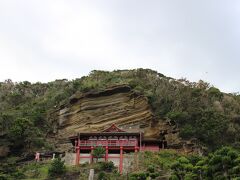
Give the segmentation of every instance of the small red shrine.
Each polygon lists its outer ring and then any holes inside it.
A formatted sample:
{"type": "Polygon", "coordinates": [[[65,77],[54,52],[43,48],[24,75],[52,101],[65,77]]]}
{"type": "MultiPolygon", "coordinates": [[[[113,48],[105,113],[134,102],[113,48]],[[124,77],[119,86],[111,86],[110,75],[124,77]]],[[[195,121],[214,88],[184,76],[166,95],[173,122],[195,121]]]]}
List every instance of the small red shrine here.
{"type": "Polygon", "coordinates": [[[106,153],[103,157],[105,161],[117,159],[119,162],[119,172],[122,173],[123,167],[123,154],[125,153],[136,152],[145,150],[152,151],[158,151],[165,146],[165,143],[159,140],[147,139],[143,139],[143,133],[139,132],[128,132],[124,131],[118,127],[114,123],[108,128],[100,132],[84,132],[80,133],[79,132],[77,136],[73,136],[69,138],[75,147],[76,153],[76,159],[75,164],[78,165],[84,159],[91,163],[93,160],[93,149],[100,146],[105,148],[106,153]]]}

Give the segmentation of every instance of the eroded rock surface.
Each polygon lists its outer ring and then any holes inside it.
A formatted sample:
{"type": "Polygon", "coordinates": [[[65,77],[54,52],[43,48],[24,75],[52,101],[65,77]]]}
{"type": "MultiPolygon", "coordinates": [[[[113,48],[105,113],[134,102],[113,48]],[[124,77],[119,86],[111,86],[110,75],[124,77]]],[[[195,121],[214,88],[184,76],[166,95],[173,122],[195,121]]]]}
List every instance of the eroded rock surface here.
{"type": "Polygon", "coordinates": [[[70,98],[69,103],[65,104],[57,113],[58,125],[58,131],[57,135],[59,141],[58,146],[63,150],[68,148],[72,145],[67,145],[68,137],[75,135],[80,132],[91,132],[100,131],[108,127],[114,123],[119,127],[127,131],[140,131],[144,132],[144,138],[158,139],[161,138],[167,140],[168,145],[179,144],[180,142],[177,131],[174,126],[165,121],[154,118],[154,115],[152,111],[147,98],[133,91],[129,86],[124,85],[122,86],[117,86],[109,88],[99,92],[91,92],[83,94],[76,94],[70,98]]]}

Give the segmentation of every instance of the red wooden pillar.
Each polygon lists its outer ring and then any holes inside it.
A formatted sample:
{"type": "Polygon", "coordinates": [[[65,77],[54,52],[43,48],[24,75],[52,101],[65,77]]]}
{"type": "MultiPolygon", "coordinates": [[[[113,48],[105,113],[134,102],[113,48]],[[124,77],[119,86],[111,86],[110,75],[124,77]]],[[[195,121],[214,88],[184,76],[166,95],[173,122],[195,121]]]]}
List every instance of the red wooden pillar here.
{"type": "Polygon", "coordinates": [[[137,152],[138,152],[139,148],[138,145],[138,141],[136,141],[135,144],[134,151],[137,152]]]}
{"type": "Polygon", "coordinates": [[[120,150],[120,157],[119,166],[119,170],[120,174],[122,174],[123,166],[123,148],[121,145],[120,150]]]}
{"type": "Polygon", "coordinates": [[[76,157],[76,161],[75,164],[78,165],[79,165],[80,157],[80,140],[79,139],[75,141],[76,157]]]}
{"type": "Polygon", "coordinates": [[[137,153],[138,148],[136,145],[134,148],[135,153],[136,151],[137,153]]]}
{"type": "Polygon", "coordinates": [[[77,140],[75,140],[75,150],[76,154],[75,161],[75,165],[77,165],[77,158],[78,160],[77,153],[77,140]]]}
{"type": "Polygon", "coordinates": [[[108,146],[106,146],[106,150],[105,159],[106,163],[108,160],[108,146]]]}
{"type": "Polygon", "coordinates": [[[78,136],[78,164],[80,164],[80,138],[78,136]]]}
{"type": "Polygon", "coordinates": [[[93,163],[93,146],[91,146],[91,150],[90,159],[90,163],[93,163]]]}

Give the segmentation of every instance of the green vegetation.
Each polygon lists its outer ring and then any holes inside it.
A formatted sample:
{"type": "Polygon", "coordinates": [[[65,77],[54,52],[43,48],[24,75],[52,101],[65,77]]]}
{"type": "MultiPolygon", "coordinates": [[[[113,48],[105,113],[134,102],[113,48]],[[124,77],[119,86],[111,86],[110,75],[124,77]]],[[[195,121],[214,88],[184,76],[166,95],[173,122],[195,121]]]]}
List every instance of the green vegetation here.
{"type": "Polygon", "coordinates": [[[16,159],[14,158],[8,158],[8,159],[2,162],[1,161],[0,170],[0,178],[1,180],[16,179],[21,179],[25,178],[25,176],[22,170],[17,167],[16,164],[16,159]]]}
{"type": "Polygon", "coordinates": [[[31,163],[30,163],[26,165],[22,165],[21,167],[22,173],[23,171],[25,178],[23,179],[33,179],[31,180],[36,179],[41,180],[49,178],[48,177],[48,170],[50,167],[50,163],[48,162],[43,162],[39,163],[33,162],[31,163]]]}
{"type": "Polygon", "coordinates": [[[142,153],[142,157],[140,160],[140,165],[137,171],[133,172],[129,174],[130,179],[135,180],[142,179],[144,180],[150,177],[153,179],[156,178],[176,180],[217,180],[238,179],[240,176],[240,151],[229,147],[223,147],[211,153],[206,156],[199,156],[195,154],[189,155],[178,153],[172,150],[164,150],[157,153],[150,152],[146,152],[142,153]]]}
{"type": "Polygon", "coordinates": [[[179,156],[180,154],[178,153],[174,150],[161,150],[160,152],[156,153],[149,152],[147,151],[140,155],[140,160],[141,158],[142,164],[141,162],[142,168],[140,165],[140,169],[146,169],[150,168],[154,163],[154,168],[156,169],[169,170],[173,163],[179,156]]]}
{"type": "MultiPolygon", "coordinates": [[[[0,172],[0,179],[13,180],[17,179],[36,180],[57,179],[69,179],[73,178],[74,179],[78,179],[79,175],[80,175],[79,168],[80,167],[72,166],[65,167],[62,162],[61,160],[55,159],[54,161],[48,160],[49,161],[34,162],[30,162],[23,164],[17,166],[16,164],[10,165],[11,164],[6,165],[10,168],[4,170],[2,174],[0,172]]],[[[1,171],[2,173],[2,168],[1,171]]]]}
{"type": "Polygon", "coordinates": [[[194,83],[190,82],[185,79],[176,80],[165,76],[149,69],[137,69],[135,70],[119,70],[111,72],[101,71],[93,71],[87,76],[70,81],[65,80],[65,79],[47,83],[36,83],[32,84],[26,81],[18,83],[13,83],[10,79],[0,83],[0,135],[4,137],[0,141],[0,145],[5,145],[10,147],[10,149],[27,150],[32,151],[36,148],[43,148],[47,149],[52,148],[46,141],[43,141],[44,137],[54,132],[57,125],[52,119],[51,114],[59,105],[67,101],[70,96],[77,92],[98,91],[110,86],[125,84],[129,85],[137,92],[143,94],[148,98],[157,119],[166,120],[170,120],[171,123],[175,123],[180,129],[180,136],[185,139],[194,138],[198,139],[201,144],[209,148],[209,150],[213,150],[224,145],[231,145],[235,147],[239,146],[240,136],[240,96],[236,94],[227,94],[220,92],[216,87],[211,87],[208,83],[201,81],[194,83]]]}
{"type": "Polygon", "coordinates": [[[99,180],[124,180],[126,179],[125,176],[119,176],[121,175],[117,172],[117,168],[114,166],[113,162],[109,161],[111,162],[98,162],[90,164],[87,163],[82,165],[79,167],[80,173],[79,179],[88,179],[90,169],[94,169],[94,177],[99,180]]]}
{"type": "Polygon", "coordinates": [[[94,169],[95,177],[102,180],[123,180],[127,179],[134,180],[160,179],[183,180],[187,179],[192,180],[213,180],[238,179],[240,176],[240,151],[229,147],[223,147],[205,156],[199,156],[195,154],[189,155],[180,153],[173,150],[163,150],[159,152],[145,152],[139,153],[139,164],[137,169],[131,171],[126,174],[120,175],[117,171],[112,162],[99,162],[91,164],[85,164],[78,166],[71,166],[65,167],[60,159],[55,159],[54,161],[34,162],[17,166],[16,165],[13,159],[10,164],[10,159],[4,170],[1,169],[0,179],[41,179],[88,179],[89,171],[90,169],[94,169]]]}
{"type": "Polygon", "coordinates": [[[102,171],[102,173],[101,171],[98,175],[98,180],[107,180],[108,178],[106,173],[102,171]]]}
{"type": "Polygon", "coordinates": [[[129,175],[130,179],[134,180],[151,178],[153,179],[157,178],[164,179],[169,179],[172,169],[171,171],[171,166],[176,162],[179,157],[181,157],[181,154],[173,150],[162,150],[156,153],[152,152],[144,152],[139,154],[139,160],[140,160],[138,169],[134,172],[131,172],[129,175]]]}
{"type": "MultiPolygon", "coordinates": [[[[187,157],[181,158],[178,154],[171,152],[165,152],[157,155],[153,154],[143,154],[147,157],[142,165],[145,169],[140,169],[140,174],[135,176],[142,176],[142,170],[146,173],[147,177],[151,174],[157,173],[161,176],[162,171],[167,171],[171,170],[175,175],[174,179],[183,177],[187,179],[196,177],[206,179],[204,175],[211,173],[213,178],[228,177],[233,178],[237,177],[236,172],[239,172],[239,157],[235,155],[228,156],[228,153],[233,154],[237,152],[240,147],[240,94],[227,94],[203,81],[196,82],[190,82],[185,79],[176,80],[165,76],[155,71],[148,69],[136,69],[134,70],[117,70],[112,72],[100,71],[93,71],[87,76],[77,79],[69,81],[64,79],[46,83],[31,83],[26,81],[17,83],[7,80],[4,82],[0,82],[0,147],[8,147],[10,152],[8,156],[18,156],[36,151],[36,149],[49,150],[54,149],[48,141],[48,136],[55,133],[57,125],[52,115],[62,104],[68,101],[70,96],[77,92],[99,91],[111,86],[126,84],[133,88],[135,92],[145,95],[148,99],[153,111],[156,120],[166,121],[172,124],[176,124],[180,131],[180,136],[184,139],[189,139],[194,138],[198,140],[199,144],[207,148],[207,153],[211,153],[204,158],[194,159],[187,157]],[[231,150],[224,150],[220,148],[223,146],[229,146],[231,150]],[[150,167],[150,164],[153,160],[154,167],[150,167]],[[195,170],[202,173],[196,175],[195,170]],[[227,163],[220,165],[219,162],[227,163]]],[[[10,158],[5,159],[1,159],[0,167],[1,171],[0,175],[1,179],[20,176],[24,173],[15,166],[11,167],[14,163],[8,162],[10,158]],[[20,173],[15,176],[14,173],[20,173]]],[[[40,171],[41,168],[35,167],[40,171]]]]}
{"type": "Polygon", "coordinates": [[[93,152],[93,157],[96,158],[96,162],[98,162],[98,159],[104,156],[105,152],[105,148],[101,147],[98,147],[94,149],[93,152]]]}
{"type": "Polygon", "coordinates": [[[56,160],[55,158],[51,164],[50,168],[48,169],[48,173],[49,177],[54,177],[64,174],[66,172],[66,168],[64,164],[64,161],[60,161],[62,160],[60,158],[56,158],[56,160]]]}
{"type": "Polygon", "coordinates": [[[115,170],[114,164],[111,160],[110,162],[101,162],[100,165],[100,170],[104,171],[111,172],[114,170],[115,170]]]}
{"type": "Polygon", "coordinates": [[[195,156],[183,157],[179,157],[171,167],[172,171],[173,171],[171,179],[180,179],[178,180],[187,179],[214,179],[218,180],[225,179],[232,179],[239,178],[240,176],[240,152],[229,147],[224,147],[207,156],[203,157],[195,156]]]}

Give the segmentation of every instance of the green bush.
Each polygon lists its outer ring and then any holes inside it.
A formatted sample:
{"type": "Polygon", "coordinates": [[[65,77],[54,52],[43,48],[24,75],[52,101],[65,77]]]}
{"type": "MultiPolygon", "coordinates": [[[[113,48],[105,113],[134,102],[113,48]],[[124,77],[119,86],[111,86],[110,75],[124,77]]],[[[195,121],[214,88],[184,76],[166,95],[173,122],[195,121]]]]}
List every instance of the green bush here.
{"type": "Polygon", "coordinates": [[[64,174],[66,172],[66,168],[64,164],[64,161],[60,161],[62,160],[59,158],[55,158],[57,159],[54,159],[52,163],[51,164],[51,165],[48,170],[48,173],[49,177],[54,177],[64,174]]]}
{"type": "Polygon", "coordinates": [[[107,176],[105,172],[100,172],[98,176],[98,180],[107,180],[107,176]]]}
{"type": "Polygon", "coordinates": [[[166,115],[169,119],[176,121],[174,122],[176,122],[181,124],[187,122],[189,118],[189,116],[187,112],[172,111],[170,112],[166,115]]]}
{"type": "Polygon", "coordinates": [[[170,176],[172,177],[169,178],[169,180],[179,180],[179,178],[174,174],[170,176]]]}
{"type": "Polygon", "coordinates": [[[214,87],[210,87],[212,88],[209,88],[208,92],[210,96],[211,97],[212,97],[216,98],[220,100],[223,96],[223,92],[222,94],[221,91],[218,89],[214,87]]]}
{"type": "Polygon", "coordinates": [[[0,180],[6,180],[10,179],[10,176],[6,174],[4,174],[0,172],[0,180]]]}
{"type": "Polygon", "coordinates": [[[98,162],[98,159],[104,156],[105,152],[105,149],[102,147],[100,146],[98,147],[93,150],[93,155],[95,159],[96,157],[96,162],[98,162]]]}
{"type": "Polygon", "coordinates": [[[160,174],[157,172],[153,172],[155,173],[150,173],[149,176],[153,179],[157,178],[160,174]]]}
{"type": "Polygon", "coordinates": [[[100,164],[100,168],[103,172],[104,171],[112,172],[115,167],[114,168],[114,164],[111,160],[110,162],[101,162],[100,164]]]}
{"type": "Polygon", "coordinates": [[[155,172],[155,167],[152,165],[150,165],[147,170],[148,172],[153,173],[155,172]]]}
{"type": "Polygon", "coordinates": [[[25,177],[25,176],[23,172],[18,170],[19,171],[17,171],[11,175],[15,178],[13,179],[24,179],[25,177]]]}
{"type": "Polygon", "coordinates": [[[138,172],[130,174],[130,180],[146,180],[147,176],[148,175],[144,172],[138,172]]]}

